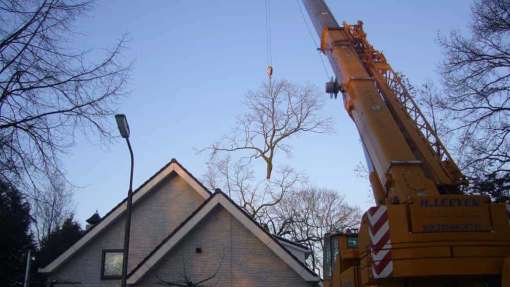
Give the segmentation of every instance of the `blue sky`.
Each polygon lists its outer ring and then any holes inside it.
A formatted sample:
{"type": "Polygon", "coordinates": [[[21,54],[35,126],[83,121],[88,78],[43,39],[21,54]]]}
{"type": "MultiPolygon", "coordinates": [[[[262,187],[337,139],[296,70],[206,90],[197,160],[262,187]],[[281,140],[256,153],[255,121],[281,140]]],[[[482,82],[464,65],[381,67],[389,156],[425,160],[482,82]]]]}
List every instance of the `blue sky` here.
{"type": "MultiPolygon", "coordinates": [[[[119,111],[128,114],[136,163],[134,186],[138,186],[174,157],[197,177],[204,175],[207,156],[195,151],[220,139],[234,126],[236,116],[243,112],[242,100],[247,91],[255,89],[265,80],[266,56],[264,1],[228,0],[165,0],[142,1],[102,0],[76,24],[79,34],[74,44],[85,49],[109,48],[124,34],[128,34],[129,42],[123,57],[126,62],[133,61],[133,70],[128,88],[131,93],[120,102],[119,111]]],[[[437,42],[438,35],[445,35],[453,30],[464,30],[468,24],[471,1],[463,0],[385,0],[328,0],[328,4],[339,23],[363,20],[371,44],[383,51],[395,70],[403,72],[415,83],[438,79],[437,66],[441,59],[441,51],[437,42]]],[[[353,124],[343,109],[341,100],[327,100],[323,113],[334,118],[335,133],[330,135],[308,135],[294,140],[292,157],[280,159],[307,175],[313,184],[337,190],[352,204],[365,209],[372,204],[368,181],[355,176],[354,169],[357,163],[364,160],[357,132],[353,124]]],[[[120,139],[108,145],[78,135],[75,146],[61,158],[69,178],[75,185],[76,217],[81,223],[97,209],[102,216],[126,196],[129,171],[128,150],[120,139]]],[[[328,78],[295,0],[271,0],[272,55],[276,78],[284,78],[294,83],[315,85],[322,89],[328,78]]]]}

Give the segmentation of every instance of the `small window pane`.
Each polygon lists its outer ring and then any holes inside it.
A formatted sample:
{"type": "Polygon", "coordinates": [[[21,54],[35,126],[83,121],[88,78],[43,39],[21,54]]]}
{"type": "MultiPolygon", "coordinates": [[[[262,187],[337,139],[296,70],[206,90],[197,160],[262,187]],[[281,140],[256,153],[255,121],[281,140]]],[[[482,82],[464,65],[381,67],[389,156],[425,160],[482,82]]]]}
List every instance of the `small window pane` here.
{"type": "Polygon", "coordinates": [[[104,257],[103,268],[103,276],[106,277],[120,277],[122,274],[123,255],[122,251],[105,251],[104,257]]]}
{"type": "Polygon", "coordinates": [[[356,237],[348,237],[347,240],[347,247],[350,248],[357,248],[358,246],[358,238],[356,237]]]}

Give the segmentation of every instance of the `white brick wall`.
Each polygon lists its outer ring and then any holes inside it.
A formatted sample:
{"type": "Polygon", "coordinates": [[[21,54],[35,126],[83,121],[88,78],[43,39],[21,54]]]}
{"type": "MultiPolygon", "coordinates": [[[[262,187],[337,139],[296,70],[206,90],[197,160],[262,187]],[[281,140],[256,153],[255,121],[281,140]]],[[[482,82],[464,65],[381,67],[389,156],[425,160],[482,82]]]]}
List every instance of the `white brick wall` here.
{"type": "MultiPolygon", "coordinates": [[[[129,271],[135,266],[200,205],[205,200],[196,192],[180,177],[171,175],[161,183],[134,206],[132,220],[130,246],[129,271]]],[[[82,286],[119,286],[119,280],[100,280],[102,249],[121,249],[123,245],[124,223],[124,215],[121,218],[108,227],[73,256],[50,276],[50,280],[56,279],[61,280],[82,282],[82,286]]]]}
{"type": "Polygon", "coordinates": [[[165,256],[159,264],[145,275],[136,286],[158,286],[159,280],[172,281],[181,281],[185,273],[193,280],[197,281],[205,279],[219,270],[215,277],[203,285],[208,286],[238,286],[242,287],[261,286],[273,287],[280,286],[313,286],[304,280],[225,210],[221,207],[217,207],[165,256]],[[196,253],[196,248],[201,248],[203,253],[196,253]]]}

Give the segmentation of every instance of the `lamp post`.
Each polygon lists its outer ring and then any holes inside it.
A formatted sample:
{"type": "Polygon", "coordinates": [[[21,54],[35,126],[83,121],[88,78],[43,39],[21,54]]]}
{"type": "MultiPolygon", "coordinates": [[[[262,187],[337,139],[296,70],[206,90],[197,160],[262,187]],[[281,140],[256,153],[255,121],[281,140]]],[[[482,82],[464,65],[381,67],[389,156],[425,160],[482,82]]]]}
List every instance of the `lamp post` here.
{"type": "Polygon", "coordinates": [[[117,124],[121,137],[125,139],[130,153],[131,164],[130,175],[130,180],[127,200],[127,204],[125,230],[124,236],[123,259],[122,269],[121,286],[126,287],[127,274],[128,264],[129,248],[130,234],[131,216],[132,200],[132,186],[133,178],[134,162],[134,158],[132,148],[129,139],[130,132],[129,127],[126,116],[123,114],[116,114],[115,117],[117,124]]]}
{"type": "Polygon", "coordinates": [[[26,264],[25,274],[24,281],[24,287],[29,287],[30,282],[31,266],[31,261],[35,260],[34,259],[31,254],[31,250],[29,249],[27,253],[26,264]]]}

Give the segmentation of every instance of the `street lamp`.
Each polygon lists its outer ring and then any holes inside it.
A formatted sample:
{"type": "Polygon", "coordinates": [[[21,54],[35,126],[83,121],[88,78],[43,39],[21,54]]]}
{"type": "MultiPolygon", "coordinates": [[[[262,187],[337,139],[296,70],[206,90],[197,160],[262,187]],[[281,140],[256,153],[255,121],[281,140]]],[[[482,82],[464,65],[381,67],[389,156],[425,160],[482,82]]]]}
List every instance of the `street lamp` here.
{"type": "Polygon", "coordinates": [[[129,249],[130,233],[131,218],[132,198],[132,186],[133,178],[134,162],[134,158],[132,148],[129,139],[130,131],[126,116],[123,114],[116,114],[115,117],[117,124],[121,137],[125,139],[129,149],[131,161],[130,180],[127,201],[127,208],[126,212],[127,218],[126,218],[124,238],[123,257],[121,284],[122,287],[126,287],[127,274],[129,249]]]}
{"type": "Polygon", "coordinates": [[[127,117],[123,114],[116,114],[115,117],[120,134],[122,137],[128,140],[129,139],[130,131],[129,126],[127,121],[127,117]]]}
{"type": "Polygon", "coordinates": [[[31,262],[35,260],[34,256],[33,258],[32,256],[30,248],[27,253],[26,264],[25,272],[24,283],[23,287],[29,287],[30,283],[31,267],[31,262]]]}

